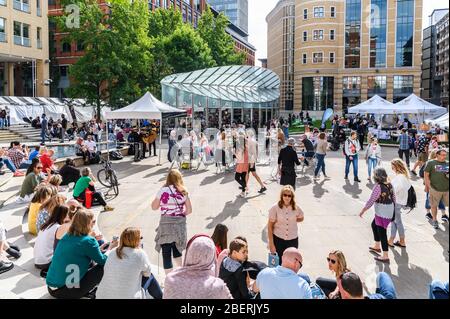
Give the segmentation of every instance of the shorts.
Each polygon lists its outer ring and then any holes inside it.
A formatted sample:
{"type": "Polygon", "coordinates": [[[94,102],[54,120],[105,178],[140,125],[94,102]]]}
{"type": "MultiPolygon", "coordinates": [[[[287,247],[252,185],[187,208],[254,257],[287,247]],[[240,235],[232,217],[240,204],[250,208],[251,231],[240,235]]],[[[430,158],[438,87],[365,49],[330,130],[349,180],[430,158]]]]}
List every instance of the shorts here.
{"type": "Polygon", "coordinates": [[[249,164],[249,172],[256,172],[256,165],[254,162],[253,164],[249,164]]]}
{"type": "Polygon", "coordinates": [[[428,161],[428,154],[426,153],[420,153],[418,156],[418,160],[419,162],[423,162],[424,163],[428,161]]]}
{"type": "Polygon", "coordinates": [[[441,200],[447,208],[449,205],[449,192],[440,192],[436,190],[434,190],[431,186],[430,189],[430,203],[431,207],[438,207],[441,200]]]}

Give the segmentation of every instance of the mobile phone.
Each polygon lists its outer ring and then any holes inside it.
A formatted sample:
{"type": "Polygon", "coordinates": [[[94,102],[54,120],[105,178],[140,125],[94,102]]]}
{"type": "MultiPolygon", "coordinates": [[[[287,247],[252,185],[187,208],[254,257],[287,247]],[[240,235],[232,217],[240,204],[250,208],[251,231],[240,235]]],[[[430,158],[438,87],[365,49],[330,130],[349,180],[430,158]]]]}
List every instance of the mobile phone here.
{"type": "Polygon", "coordinates": [[[112,242],[113,241],[118,241],[119,240],[119,236],[113,236],[112,242]]]}

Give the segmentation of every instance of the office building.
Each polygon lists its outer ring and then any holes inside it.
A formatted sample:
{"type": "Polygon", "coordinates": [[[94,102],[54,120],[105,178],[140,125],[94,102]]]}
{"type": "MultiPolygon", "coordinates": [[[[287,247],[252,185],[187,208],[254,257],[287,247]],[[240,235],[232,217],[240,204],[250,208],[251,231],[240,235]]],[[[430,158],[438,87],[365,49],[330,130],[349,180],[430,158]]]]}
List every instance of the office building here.
{"type": "Polygon", "coordinates": [[[248,33],[248,0],[207,0],[208,4],[213,8],[219,12],[222,12],[230,19],[231,23],[243,30],[244,32],[248,33]]]}

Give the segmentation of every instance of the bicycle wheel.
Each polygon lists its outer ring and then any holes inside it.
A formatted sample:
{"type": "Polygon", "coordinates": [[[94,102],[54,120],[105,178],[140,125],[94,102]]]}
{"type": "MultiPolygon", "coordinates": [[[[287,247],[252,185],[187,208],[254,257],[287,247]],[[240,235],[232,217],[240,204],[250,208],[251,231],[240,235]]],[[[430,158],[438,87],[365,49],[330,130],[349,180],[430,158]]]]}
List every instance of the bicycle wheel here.
{"type": "Polygon", "coordinates": [[[117,197],[119,194],[119,188],[118,179],[114,171],[112,171],[111,174],[110,179],[111,183],[111,187],[117,197]]]}
{"type": "Polygon", "coordinates": [[[99,180],[100,184],[108,188],[110,188],[112,187],[111,182],[110,173],[105,170],[106,169],[101,169],[97,174],[98,182],[99,180]]]}

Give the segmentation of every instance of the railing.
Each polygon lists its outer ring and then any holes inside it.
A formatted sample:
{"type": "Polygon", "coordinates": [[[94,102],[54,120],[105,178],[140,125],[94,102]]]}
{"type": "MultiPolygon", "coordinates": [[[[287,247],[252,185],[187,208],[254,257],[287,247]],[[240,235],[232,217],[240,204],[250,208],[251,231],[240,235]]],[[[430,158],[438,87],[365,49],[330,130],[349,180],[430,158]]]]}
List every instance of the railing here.
{"type": "Polygon", "coordinates": [[[6,42],[6,34],[4,32],[0,32],[0,42],[6,42]]]}
{"type": "Polygon", "coordinates": [[[29,4],[21,2],[21,1],[14,0],[13,3],[13,8],[17,10],[29,13],[30,11],[30,9],[29,4]]]}
{"type": "Polygon", "coordinates": [[[27,47],[31,47],[31,42],[29,38],[22,37],[20,36],[14,35],[14,44],[23,46],[27,47]]]}
{"type": "Polygon", "coordinates": [[[37,16],[42,16],[41,9],[39,6],[37,9],[37,16]]]}
{"type": "Polygon", "coordinates": [[[39,40],[38,38],[37,43],[37,47],[38,49],[42,49],[42,40],[39,40]]]}

